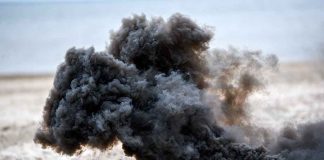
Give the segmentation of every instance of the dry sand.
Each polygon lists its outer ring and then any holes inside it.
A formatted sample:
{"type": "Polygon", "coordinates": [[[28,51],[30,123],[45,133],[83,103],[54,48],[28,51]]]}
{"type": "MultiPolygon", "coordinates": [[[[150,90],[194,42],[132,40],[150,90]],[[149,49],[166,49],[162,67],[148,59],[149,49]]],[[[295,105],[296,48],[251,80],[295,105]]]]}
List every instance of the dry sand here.
{"type": "Polygon", "coordinates": [[[35,159],[39,160],[44,159],[86,159],[132,159],[125,156],[123,152],[120,144],[116,146],[111,150],[107,152],[101,152],[97,150],[87,150],[80,155],[78,155],[71,157],[58,154],[49,149],[42,149],[40,145],[34,144],[33,137],[38,126],[40,125],[43,105],[45,104],[45,101],[53,82],[53,75],[29,76],[24,76],[21,75],[17,76],[4,76],[0,77],[0,155],[0,160],[21,159],[35,159]]]}
{"type": "MultiPolygon", "coordinates": [[[[37,128],[41,120],[43,106],[53,82],[53,75],[29,76],[24,76],[0,76],[0,160],[19,159],[114,159],[133,159],[124,155],[120,144],[108,151],[104,152],[87,148],[82,154],[71,157],[58,154],[50,149],[42,149],[40,145],[34,144],[32,139],[37,128]]],[[[268,82],[264,91],[252,95],[249,100],[251,116],[256,125],[274,127],[279,124],[294,123],[300,123],[312,121],[317,121],[324,116],[324,70],[320,62],[317,66],[313,63],[291,63],[281,65],[278,74],[271,75],[271,79],[268,82]]]]}

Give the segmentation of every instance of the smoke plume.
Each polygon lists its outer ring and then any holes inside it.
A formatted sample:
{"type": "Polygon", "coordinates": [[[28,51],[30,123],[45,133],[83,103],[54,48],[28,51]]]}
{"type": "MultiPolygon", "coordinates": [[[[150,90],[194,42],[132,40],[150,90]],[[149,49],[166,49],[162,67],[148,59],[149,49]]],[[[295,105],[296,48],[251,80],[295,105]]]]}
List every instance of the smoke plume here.
{"type": "Polygon", "coordinates": [[[323,139],[324,131],[324,121],[319,121],[319,122],[307,124],[304,124],[296,126],[288,126],[283,129],[280,134],[277,138],[277,141],[273,145],[271,149],[273,153],[281,153],[285,157],[290,160],[317,160],[324,159],[324,137],[323,139]]]}
{"type": "Polygon", "coordinates": [[[264,56],[259,52],[244,51],[242,55],[236,49],[208,51],[208,43],[214,34],[206,27],[201,27],[188,18],[180,14],[175,14],[166,21],[159,17],[148,21],[144,15],[123,19],[122,25],[117,32],[112,33],[110,45],[105,52],[96,52],[94,48],[84,49],[78,49],[72,48],[67,51],[64,62],[60,65],[55,76],[54,85],[45,104],[42,126],[38,130],[35,136],[35,142],[54,149],[58,152],[70,155],[80,153],[83,146],[98,148],[104,150],[111,148],[118,141],[122,141],[124,152],[130,156],[134,156],[138,159],[226,159],[230,160],[245,159],[257,160],[266,159],[282,159],[284,154],[288,157],[294,157],[296,150],[306,150],[313,146],[319,136],[315,135],[311,142],[304,141],[305,136],[309,136],[308,127],[295,130],[303,133],[295,135],[293,131],[289,130],[279,139],[277,144],[272,144],[269,151],[262,146],[256,147],[251,147],[246,143],[242,143],[231,136],[228,127],[238,127],[245,134],[245,126],[249,126],[245,102],[249,94],[262,87],[263,75],[264,71],[276,67],[277,61],[276,56],[264,56]],[[270,153],[281,155],[270,156],[270,153]]]}
{"type": "MultiPolygon", "coordinates": [[[[220,104],[222,111],[225,115],[222,118],[220,114],[217,118],[221,121],[219,122],[224,122],[228,125],[235,125],[244,124],[248,123],[248,116],[246,112],[246,101],[248,97],[251,93],[260,89],[263,87],[264,80],[267,72],[275,70],[277,66],[278,60],[275,55],[271,55],[263,56],[260,51],[240,51],[232,47],[227,50],[213,50],[208,56],[208,64],[209,72],[211,75],[209,79],[208,78],[210,85],[208,90],[212,95],[212,100],[215,96],[221,98],[221,104],[220,104]]],[[[212,106],[220,106],[215,104],[212,106]]]]}

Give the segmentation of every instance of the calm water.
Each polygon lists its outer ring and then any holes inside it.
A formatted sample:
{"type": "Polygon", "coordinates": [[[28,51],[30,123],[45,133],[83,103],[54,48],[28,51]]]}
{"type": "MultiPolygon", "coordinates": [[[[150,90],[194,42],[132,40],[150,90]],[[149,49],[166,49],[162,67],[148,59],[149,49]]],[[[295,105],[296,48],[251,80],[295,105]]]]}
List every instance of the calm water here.
{"type": "Polygon", "coordinates": [[[314,58],[323,53],[324,37],[324,1],[303,1],[299,0],[283,1],[234,1],[228,2],[208,0],[203,2],[178,0],[168,1],[151,1],[147,0],[131,1],[87,2],[22,2],[9,3],[0,1],[0,74],[23,73],[38,73],[55,72],[57,64],[63,61],[65,51],[72,46],[81,47],[87,47],[94,46],[97,51],[104,50],[109,41],[110,30],[117,30],[123,17],[129,17],[134,13],[139,14],[144,13],[149,17],[160,16],[168,18],[172,13],[179,12],[189,16],[201,25],[215,26],[215,35],[210,48],[226,48],[230,45],[243,49],[256,49],[264,52],[277,54],[281,61],[293,61],[314,58]]]}

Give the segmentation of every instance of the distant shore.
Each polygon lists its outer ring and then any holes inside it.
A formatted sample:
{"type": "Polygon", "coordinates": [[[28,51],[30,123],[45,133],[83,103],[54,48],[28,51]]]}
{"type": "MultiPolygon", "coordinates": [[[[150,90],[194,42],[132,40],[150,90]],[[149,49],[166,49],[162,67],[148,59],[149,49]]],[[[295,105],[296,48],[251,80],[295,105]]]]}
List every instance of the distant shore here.
{"type": "Polygon", "coordinates": [[[0,80],[4,80],[17,79],[32,79],[45,78],[54,77],[55,74],[53,73],[41,73],[37,74],[33,73],[30,74],[26,73],[19,73],[7,74],[9,73],[1,74],[0,72],[0,80]]]}

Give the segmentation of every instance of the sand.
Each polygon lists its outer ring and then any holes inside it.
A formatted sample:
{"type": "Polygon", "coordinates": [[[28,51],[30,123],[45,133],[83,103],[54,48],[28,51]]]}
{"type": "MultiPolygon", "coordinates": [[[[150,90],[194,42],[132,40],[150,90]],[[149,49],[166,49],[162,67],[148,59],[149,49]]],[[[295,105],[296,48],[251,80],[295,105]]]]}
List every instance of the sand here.
{"type": "MultiPolygon", "coordinates": [[[[84,149],[83,153],[71,157],[58,154],[50,149],[42,149],[40,145],[34,144],[33,139],[34,134],[41,121],[43,106],[53,82],[53,75],[12,75],[8,76],[0,76],[0,160],[21,159],[35,159],[39,160],[44,159],[121,159],[133,159],[135,158],[125,156],[122,150],[121,143],[110,150],[103,152],[93,149],[84,149]]],[[[279,72],[271,75],[264,89],[252,95],[248,101],[251,118],[255,125],[273,127],[278,126],[278,124],[297,123],[304,123],[312,121],[317,121],[324,117],[324,70],[321,64],[316,65],[313,63],[291,63],[280,65],[279,72]]]]}
{"type": "Polygon", "coordinates": [[[35,159],[39,160],[44,159],[87,159],[132,159],[125,156],[122,150],[121,144],[119,144],[111,150],[107,152],[101,152],[97,150],[87,150],[80,155],[70,157],[68,156],[63,156],[54,152],[50,149],[42,149],[40,145],[34,144],[33,137],[37,128],[40,124],[42,116],[42,109],[49,91],[52,86],[53,80],[53,75],[36,75],[30,76],[23,75],[5,76],[0,77],[0,155],[0,160],[35,159]]]}

